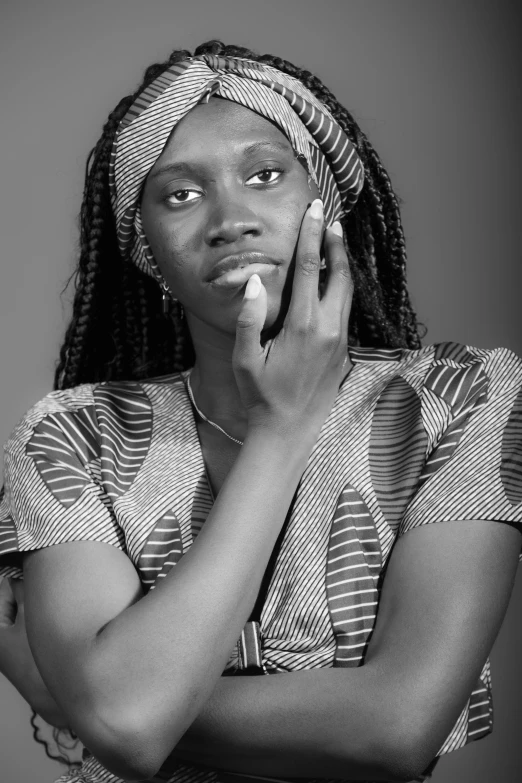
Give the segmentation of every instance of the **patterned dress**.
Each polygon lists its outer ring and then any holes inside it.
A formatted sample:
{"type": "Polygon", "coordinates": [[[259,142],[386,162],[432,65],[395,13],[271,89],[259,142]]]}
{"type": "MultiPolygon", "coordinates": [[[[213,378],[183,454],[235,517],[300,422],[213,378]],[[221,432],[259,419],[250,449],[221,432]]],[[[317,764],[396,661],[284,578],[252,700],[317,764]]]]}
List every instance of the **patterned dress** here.
{"type": "MultiPolygon", "coordinates": [[[[412,528],[433,522],[481,519],[522,523],[522,361],[507,349],[484,350],[452,343],[442,343],[417,350],[350,348],[352,367],[321,430],[298,487],[272,573],[260,618],[261,664],[266,675],[324,667],[363,666],[378,607],[383,571],[395,540],[412,528]]],[[[63,542],[86,540],[104,542],[125,551],[137,569],[145,591],[153,589],[190,547],[213,504],[193,411],[185,384],[186,372],[154,380],[88,384],[49,394],[26,414],[5,445],[5,496],[0,511],[0,574],[21,577],[19,553],[63,542]]],[[[465,707],[437,756],[461,747],[493,730],[489,658],[465,707]]],[[[168,760],[154,780],[172,783],[218,783],[221,774],[168,760]]],[[[117,779],[86,750],[82,770],[59,778],[90,783],[116,783],[117,779]]],[[[243,633],[225,669],[228,674],[249,665],[243,633]]]]}

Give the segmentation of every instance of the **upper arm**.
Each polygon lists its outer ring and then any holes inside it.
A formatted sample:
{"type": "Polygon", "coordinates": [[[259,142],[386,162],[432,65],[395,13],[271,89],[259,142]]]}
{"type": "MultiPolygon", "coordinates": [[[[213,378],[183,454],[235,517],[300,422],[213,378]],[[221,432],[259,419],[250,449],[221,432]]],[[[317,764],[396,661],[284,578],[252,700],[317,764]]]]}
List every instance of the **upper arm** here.
{"type": "Polygon", "coordinates": [[[365,662],[372,665],[382,676],[396,709],[394,731],[418,759],[419,768],[423,769],[436,754],[451,730],[470,695],[493,645],[506,611],[513,585],[520,548],[520,531],[509,525],[483,520],[466,521],[462,520],[421,526],[407,532],[396,541],[385,574],[374,634],[371,639],[365,662]]]}
{"type": "Polygon", "coordinates": [[[5,446],[5,494],[0,511],[3,534],[0,540],[0,569],[9,571],[16,557],[16,571],[23,558],[27,633],[34,657],[52,695],[76,727],[91,697],[94,677],[88,678],[89,664],[99,630],[142,595],[137,571],[125,551],[125,539],[105,483],[101,479],[102,435],[98,422],[94,389],[89,384],[69,390],[51,393],[29,410],[12,433],[5,446]]]}
{"type": "Polygon", "coordinates": [[[91,657],[95,649],[96,637],[103,627],[142,596],[141,582],[131,560],[118,548],[98,542],[83,541],[60,544],[25,554],[24,561],[25,602],[27,634],[36,663],[50,692],[81,736],[83,723],[93,701],[93,686],[90,670],[91,657]]]}

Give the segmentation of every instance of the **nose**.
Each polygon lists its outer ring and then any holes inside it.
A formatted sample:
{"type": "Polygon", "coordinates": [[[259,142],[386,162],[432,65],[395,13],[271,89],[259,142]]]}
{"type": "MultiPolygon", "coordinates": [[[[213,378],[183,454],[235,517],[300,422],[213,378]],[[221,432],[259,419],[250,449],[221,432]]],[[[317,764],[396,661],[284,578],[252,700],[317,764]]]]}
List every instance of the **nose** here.
{"type": "Polygon", "coordinates": [[[214,247],[238,242],[242,237],[258,237],[262,232],[262,222],[260,218],[247,204],[243,193],[243,199],[232,199],[222,195],[209,217],[206,234],[206,241],[209,246],[214,247]]]}

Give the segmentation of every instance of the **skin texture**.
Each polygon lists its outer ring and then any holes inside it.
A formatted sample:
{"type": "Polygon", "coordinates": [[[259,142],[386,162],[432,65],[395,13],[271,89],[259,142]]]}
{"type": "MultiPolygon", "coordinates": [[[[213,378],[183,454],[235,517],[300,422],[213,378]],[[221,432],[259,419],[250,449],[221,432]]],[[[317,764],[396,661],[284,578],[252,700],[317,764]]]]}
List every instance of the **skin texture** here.
{"type": "MultiPolygon", "coordinates": [[[[322,776],[327,768],[320,758],[326,747],[337,762],[327,766],[332,776],[358,780],[365,775],[353,762],[361,746],[371,755],[376,725],[388,724],[381,736],[388,747],[388,780],[410,780],[421,775],[450,732],[472,690],[500,628],[512,590],[521,544],[520,532],[509,525],[481,520],[460,520],[427,525],[408,531],[394,545],[383,586],[376,625],[363,666],[355,669],[329,669],[298,672],[263,678],[222,678],[208,703],[176,750],[176,756],[216,768],[277,776],[322,776]]],[[[379,748],[373,747],[374,758],[379,758],[379,748]]]]}
{"type": "Polygon", "coordinates": [[[218,98],[211,98],[208,103],[198,105],[178,124],[147,178],[141,205],[143,226],[156,260],[173,294],[183,305],[197,357],[190,381],[198,404],[206,415],[240,440],[245,436],[247,415],[239,393],[232,367],[237,322],[243,291],[218,289],[204,279],[223,256],[244,251],[260,251],[281,262],[277,276],[265,281],[267,298],[265,334],[278,333],[289,305],[298,236],[307,206],[320,195],[314,183],[309,184],[307,171],[297,159],[290,143],[278,127],[240,105],[218,98]],[[284,171],[258,177],[259,172],[267,168],[280,168],[284,171]],[[166,167],[186,163],[184,171],[173,173],[166,167]],[[259,141],[267,145],[249,153],[244,150],[259,141]],[[189,192],[173,194],[184,189],[189,192]]]}
{"type": "Polygon", "coordinates": [[[316,432],[341,374],[332,344],[336,318],[338,333],[346,334],[349,292],[346,258],[327,240],[332,278],[327,309],[316,298],[321,227],[302,214],[312,197],[304,170],[288,151],[288,189],[284,178],[271,187],[250,178],[285,152],[263,152],[253,161],[239,162],[242,144],[281,139],[283,134],[260,117],[216,99],[184,118],[155,166],[198,160],[199,175],[149,177],[142,204],[146,234],[172,291],[184,303],[197,354],[194,389],[201,409],[238,438],[246,434],[245,447],[231,457],[221,481],[219,497],[194,545],[156,590],[144,597],[134,566],[120,550],[96,542],[64,543],[26,556],[25,567],[28,639],[46,686],[78,734],[108,767],[125,777],[151,777],[168,754],[221,769],[278,776],[408,780],[420,774],[439,749],[470,694],[501,625],[512,588],[521,536],[513,527],[485,520],[455,520],[411,530],[396,542],[386,572],[376,626],[364,665],[355,669],[314,670],[264,678],[220,678],[225,660],[251,610],[267,560],[311,448],[316,432]],[[281,279],[273,278],[252,303],[213,289],[204,279],[219,257],[246,249],[262,250],[281,259],[281,279]],[[311,422],[313,439],[302,430],[290,439],[269,426],[248,430],[252,410],[245,389],[258,389],[258,406],[277,396],[280,420],[292,420],[282,379],[287,364],[287,390],[302,420],[311,422]],[[268,364],[259,343],[260,329],[273,327],[283,311],[289,318],[272,343],[268,364]],[[193,206],[173,207],[164,199],[193,187],[199,193],[193,206]],[[295,263],[290,305],[284,294],[295,263]],[[243,385],[241,394],[236,375],[239,366],[243,385]]]}
{"type": "MultiPolygon", "coordinates": [[[[277,154],[287,156],[281,167],[288,179],[277,177],[275,187],[256,180],[266,165],[266,142],[274,143],[272,125],[245,111],[243,123],[223,122],[235,128],[224,146],[239,158],[247,136],[250,144],[263,142],[263,157],[239,172],[220,144],[206,152],[208,115],[201,119],[201,130],[188,126],[189,139],[182,139],[181,149],[192,165],[200,158],[198,198],[195,206],[172,207],[170,200],[186,187],[151,197],[147,184],[143,198],[144,226],[173,287],[179,282],[189,310],[195,311],[194,341],[201,367],[211,365],[218,378],[218,389],[235,404],[239,393],[248,425],[241,452],[231,463],[204,526],[188,552],[156,589],[144,596],[134,566],[123,552],[94,542],[70,542],[29,553],[24,558],[28,639],[44,680],[78,736],[109,769],[125,779],[151,778],[188,728],[212,693],[254,604],[269,557],[320,430],[332,407],[345,374],[351,279],[341,231],[327,231],[323,240],[329,280],[320,299],[318,294],[323,224],[321,208],[288,218],[298,202],[306,208],[309,191],[306,173],[288,148],[277,145],[277,154]],[[263,285],[255,298],[239,296],[233,306],[218,298],[206,278],[220,258],[245,249],[276,255],[286,273],[295,257],[290,303],[284,324],[267,348],[259,342],[270,311],[279,312],[282,288],[272,296],[263,285]],[[248,122],[258,126],[248,136],[248,122]],[[227,333],[232,319],[236,335],[227,333]],[[78,568],[85,578],[75,578],[78,568]]],[[[386,769],[386,759],[363,759],[365,773],[386,769]]],[[[213,129],[219,139],[218,122],[213,129]]]]}
{"type": "Polygon", "coordinates": [[[68,724],[67,720],[48,691],[36,666],[28,643],[25,620],[24,599],[24,581],[3,578],[0,583],[0,671],[9,679],[35,711],[49,723],[58,728],[66,728],[68,724]]]}

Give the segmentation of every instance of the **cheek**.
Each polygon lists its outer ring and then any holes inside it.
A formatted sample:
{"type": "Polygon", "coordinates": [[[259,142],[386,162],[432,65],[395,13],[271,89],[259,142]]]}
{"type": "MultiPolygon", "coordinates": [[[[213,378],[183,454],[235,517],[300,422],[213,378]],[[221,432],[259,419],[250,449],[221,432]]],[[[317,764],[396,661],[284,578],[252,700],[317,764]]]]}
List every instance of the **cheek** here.
{"type": "Polygon", "coordinates": [[[317,198],[322,198],[319,190],[312,180],[309,186],[307,179],[299,184],[288,197],[274,209],[274,218],[280,230],[287,238],[293,250],[298,239],[303,218],[308,207],[317,198]]]}
{"type": "Polygon", "coordinates": [[[314,198],[309,194],[296,194],[288,199],[274,211],[274,220],[278,228],[277,232],[282,239],[293,249],[298,239],[301,226],[306,210],[308,206],[314,198]]]}
{"type": "Polygon", "coordinates": [[[166,265],[171,266],[178,266],[180,257],[180,248],[179,235],[175,234],[169,226],[159,221],[155,221],[154,226],[143,219],[143,224],[144,231],[155,258],[162,268],[166,265]]]}
{"type": "Polygon", "coordinates": [[[157,221],[152,225],[143,218],[143,228],[154,257],[163,275],[173,290],[179,291],[186,289],[190,277],[186,270],[191,269],[193,265],[191,258],[188,240],[179,229],[175,231],[167,222],[157,221]]]}
{"type": "Polygon", "coordinates": [[[187,242],[182,230],[178,227],[174,230],[172,223],[158,207],[147,198],[146,189],[141,205],[141,213],[143,229],[149,245],[156,260],[163,274],[167,278],[186,265],[185,261],[187,254],[187,242]]]}

